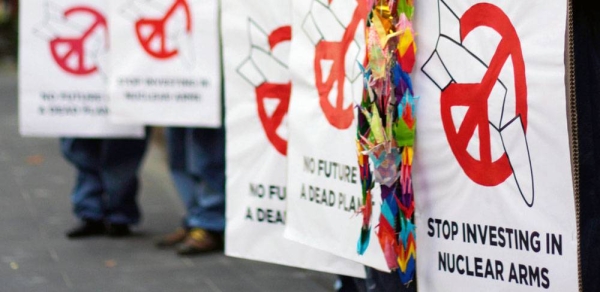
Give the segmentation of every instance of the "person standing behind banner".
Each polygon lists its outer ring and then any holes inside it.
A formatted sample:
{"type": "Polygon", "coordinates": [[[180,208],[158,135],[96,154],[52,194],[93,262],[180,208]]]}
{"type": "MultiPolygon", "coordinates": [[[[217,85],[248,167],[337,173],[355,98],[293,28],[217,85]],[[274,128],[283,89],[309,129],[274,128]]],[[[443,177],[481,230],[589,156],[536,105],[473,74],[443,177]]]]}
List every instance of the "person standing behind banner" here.
{"type": "Polygon", "coordinates": [[[216,129],[200,128],[180,128],[174,127],[166,129],[169,163],[172,179],[186,209],[186,213],[182,222],[182,226],[173,232],[162,237],[155,243],[158,248],[175,248],[178,255],[191,255],[223,249],[223,235],[225,224],[225,195],[224,191],[225,181],[224,132],[223,128],[216,129]]]}
{"type": "Polygon", "coordinates": [[[366,279],[363,279],[339,275],[334,285],[335,291],[338,292],[416,292],[417,288],[416,275],[414,281],[407,285],[403,285],[397,271],[387,272],[382,272],[370,267],[365,266],[366,274],[366,279]]]}
{"type": "Polygon", "coordinates": [[[65,236],[72,239],[106,234],[111,237],[122,237],[130,235],[130,226],[139,222],[141,216],[136,199],[139,187],[138,172],[147,147],[147,139],[107,139],[61,138],[60,142],[61,150],[64,156],[77,170],[76,182],[71,197],[74,215],[81,221],[79,225],[68,231],[65,236]]]}
{"type": "Polygon", "coordinates": [[[573,10],[574,57],[575,81],[576,117],[577,135],[573,138],[578,140],[577,149],[579,153],[577,163],[579,170],[579,219],[579,245],[581,291],[588,292],[600,291],[600,278],[597,273],[600,269],[600,131],[600,10],[598,10],[596,1],[586,0],[577,0],[573,2],[573,10]]]}

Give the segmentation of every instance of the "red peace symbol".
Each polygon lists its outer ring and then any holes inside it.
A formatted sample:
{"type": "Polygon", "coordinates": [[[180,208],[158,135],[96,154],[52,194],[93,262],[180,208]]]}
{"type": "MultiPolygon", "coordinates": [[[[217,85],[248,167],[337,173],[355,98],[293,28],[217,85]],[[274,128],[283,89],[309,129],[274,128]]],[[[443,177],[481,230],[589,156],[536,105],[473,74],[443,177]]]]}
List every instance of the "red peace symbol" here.
{"type": "Polygon", "coordinates": [[[85,30],[81,36],[73,38],[57,37],[50,41],[50,48],[52,56],[61,69],[75,75],[87,75],[93,73],[98,70],[97,66],[93,65],[86,67],[84,46],[86,39],[94,33],[98,29],[104,28],[106,33],[106,21],[102,14],[91,8],[83,6],[79,6],[68,9],[64,13],[65,19],[73,15],[82,14],[87,14],[92,16],[94,20],[92,24],[85,30]],[[77,63],[70,63],[66,61],[73,56],[77,56],[77,63]],[[68,49],[62,53],[58,48],[65,45],[68,49]]]}
{"type": "Polygon", "coordinates": [[[487,70],[480,83],[466,84],[451,83],[441,94],[441,113],[442,121],[447,138],[454,155],[467,176],[476,183],[486,186],[494,186],[503,182],[513,173],[506,153],[496,160],[492,162],[491,151],[491,144],[488,113],[488,99],[492,89],[506,61],[510,56],[513,66],[516,105],[515,116],[520,116],[525,132],[527,128],[527,92],[524,62],[519,38],[513,25],[501,9],[491,4],[485,3],[473,5],[460,19],[461,30],[460,28],[461,42],[474,29],[481,26],[492,28],[502,37],[487,70]],[[452,106],[467,106],[468,110],[462,123],[457,132],[452,117],[451,110],[452,106]],[[475,159],[467,151],[467,146],[477,127],[478,131],[480,147],[480,160],[475,159]]]}
{"type": "MultiPolygon", "coordinates": [[[[256,92],[258,114],[263,128],[268,139],[278,152],[285,156],[287,153],[287,141],[276,133],[277,129],[281,124],[288,111],[291,92],[291,82],[280,84],[265,82],[255,88],[256,92]],[[277,98],[279,102],[271,117],[267,115],[264,102],[266,98],[277,98]]],[[[280,43],[291,40],[292,35],[290,26],[283,26],[273,31],[268,38],[271,50],[280,43]]]]}
{"type": "MultiPolygon", "coordinates": [[[[345,74],[345,56],[350,46],[354,39],[354,36],[360,22],[366,19],[368,12],[366,1],[361,0],[357,0],[357,7],[355,10],[351,21],[346,29],[341,41],[337,42],[331,42],[323,40],[319,41],[316,47],[314,63],[316,87],[320,98],[320,106],[324,113],[326,118],[331,125],[339,129],[345,129],[351,126],[354,116],[354,110],[352,104],[345,108],[343,106],[345,74]],[[329,76],[324,82],[321,62],[327,60],[333,61],[329,76]],[[334,84],[336,85],[337,93],[335,105],[331,104],[328,99],[329,94],[333,88],[334,84]]],[[[329,5],[332,1],[333,0],[329,0],[329,5]]]]}
{"type": "Polygon", "coordinates": [[[178,52],[177,48],[169,50],[166,47],[165,23],[174,15],[175,11],[179,8],[183,9],[186,17],[186,32],[191,34],[191,17],[188,3],[184,0],[176,0],[163,17],[158,19],[143,18],[137,21],[135,25],[137,38],[145,51],[150,55],[158,59],[167,59],[176,55],[178,52]],[[160,48],[152,48],[150,45],[157,37],[160,43],[160,48]],[[146,36],[142,35],[142,29],[149,26],[151,33],[146,36]]]}

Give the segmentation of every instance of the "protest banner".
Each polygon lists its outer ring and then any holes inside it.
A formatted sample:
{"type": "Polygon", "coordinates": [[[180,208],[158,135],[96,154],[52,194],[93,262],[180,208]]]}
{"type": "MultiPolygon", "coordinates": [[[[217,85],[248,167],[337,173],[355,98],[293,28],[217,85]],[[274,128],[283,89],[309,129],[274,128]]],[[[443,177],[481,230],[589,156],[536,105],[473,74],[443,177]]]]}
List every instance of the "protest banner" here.
{"type": "Polygon", "coordinates": [[[443,291],[450,287],[457,291],[572,291],[578,288],[577,239],[567,120],[564,55],[566,19],[566,1],[490,1],[486,4],[475,1],[429,0],[418,3],[415,20],[419,50],[414,78],[415,91],[421,96],[417,111],[418,121],[414,180],[418,250],[417,271],[419,291],[443,291]]]}
{"type": "Polygon", "coordinates": [[[358,263],[282,238],[286,222],[287,180],[286,171],[287,157],[287,114],[292,87],[289,69],[289,51],[292,34],[291,21],[291,1],[273,0],[256,0],[240,2],[229,0],[223,2],[222,27],[224,58],[227,148],[227,194],[226,255],[350,276],[364,277],[364,267],[358,263]]]}
{"type": "Polygon", "coordinates": [[[221,95],[220,60],[218,32],[218,0],[109,0],[109,26],[112,30],[111,39],[112,48],[110,62],[109,90],[110,96],[111,120],[118,123],[135,123],[157,125],[219,127],[221,123],[221,95]]]}
{"type": "MultiPolygon", "coordinates": [[[[358,214],[362,206],[362,198],[356,146],[356,117],[355,102],[360,102],[363,90],[363,79],[360,69],[365,57],[365,21],[368,11],[367,2],[352,0],[313,0],[309,1],[297,0],[293,2],[293,20],[292,29],[295,33],[292,42],[290,65],[293,88],[288,116],[289,120],[290,137],[288,145],[288,207],[285,237],[293,240],[388,272],[381,248],[378,244],[374,244],[362,255],[358,255],[357,248],[363,219],[358,214]]],[[[374,194],[374,207],[382,204],[378,194],[374,194]]],[[[379,208],[373,208],[373,218],[379,218],[379,208]]],[[[372,227],[370,238],[377,238],[372,227]]]]}
{"type": "Polygon", "coordinates": [[[144,134],[141,126],[111,125],[108,120],[107,93],[107,59],[110,48],[108,40],[109,34],[106,17],[106,2],[102,0],[80,0],[54,1],[33,0],[21,2],[19,34],[19,122],[21,134],[26,136],[113,137],[139,137],[144,134]]]}

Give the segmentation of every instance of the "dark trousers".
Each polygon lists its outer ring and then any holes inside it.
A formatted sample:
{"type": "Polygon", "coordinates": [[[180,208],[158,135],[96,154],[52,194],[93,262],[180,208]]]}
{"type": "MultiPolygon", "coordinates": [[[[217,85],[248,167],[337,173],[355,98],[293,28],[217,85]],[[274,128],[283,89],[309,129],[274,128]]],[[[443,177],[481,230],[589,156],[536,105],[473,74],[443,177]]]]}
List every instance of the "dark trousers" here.
{"type": "Polygon", "coordinates": [[[577,115],[579,149],[579,168],[580,212],[579,216],[580,238],[580,256],[583,291],[600,291],[600,278],[598,274],[600,270],[600,12],[595,7],[594,1],[582,1],[578,0],[573,2],[574,26],[575,72],[577,115]]]}
{"type": "Polygon", "coordinates": [[[366,280],[345,276],[339,276],[338,278],[341,285],[336,292],[416,292],[417,290],[416,275],[413,282],[411,282],[409,286],[402,285],[400,278],[397,272],[388,273],[379,271],[373,268],[365,267],[366,271],[366,280]]]}

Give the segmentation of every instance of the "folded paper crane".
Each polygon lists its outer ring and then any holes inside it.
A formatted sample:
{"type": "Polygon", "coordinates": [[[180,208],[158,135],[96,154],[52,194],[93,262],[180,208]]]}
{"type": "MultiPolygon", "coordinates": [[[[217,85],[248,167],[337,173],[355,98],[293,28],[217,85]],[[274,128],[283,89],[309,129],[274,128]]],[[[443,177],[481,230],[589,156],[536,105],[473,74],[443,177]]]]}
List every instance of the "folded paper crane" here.
{"type": "Polygon", "coordinates": [[[371,209],[372,201],[371,190],[375,183],[380,183],[382,202],[377,234],[378,239],[389,268],[398,272],[403,284],[408,284],[414,279],[416,255],[416,235],[413,220],[414,206],[412,182],[412,167],[416,122],[415,112],[417,98],[413,92],[411,79],[409,75],[415,63],[416,48],[412,26],[412,19],[414,8],[412,0],[388,1],[384,0],[372,1],[367,1],[370,10],[367,19],[366,32],[367,48],[366,65],[358,65],[363,74],[364,92],[359,108],[357,143],[363,198],[363,224],[357,249],[360,254],[364,253],[368,247],[371,227],[371,209]]]}

